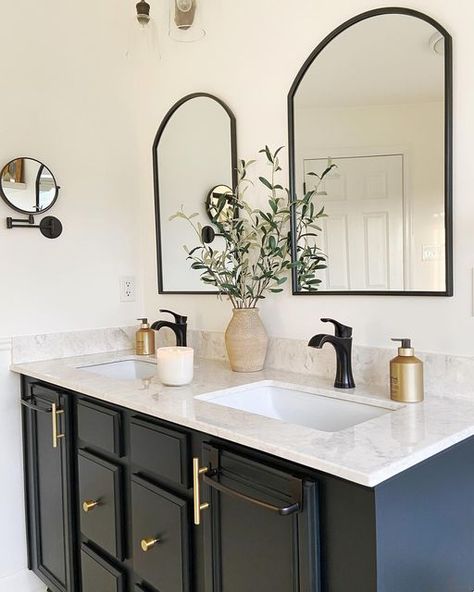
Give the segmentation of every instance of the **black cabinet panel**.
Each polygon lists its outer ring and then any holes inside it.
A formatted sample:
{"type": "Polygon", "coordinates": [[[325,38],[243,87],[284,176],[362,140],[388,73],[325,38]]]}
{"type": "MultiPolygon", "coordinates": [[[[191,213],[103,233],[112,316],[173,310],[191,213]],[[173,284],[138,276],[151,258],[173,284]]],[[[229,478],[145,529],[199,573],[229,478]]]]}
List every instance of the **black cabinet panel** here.
{"type": "Polygon", "coordinates": [[[376,516],[378,533],[377,544],[378,570],[377,575],[377,592],[443,592],[471,592],[474,588],[474,438],[463,442],[376,487],[377,511],[376,516]]]}
{"type": "Polygon", "coordinates": [[[81,549],[81,565],[82,587],[82,592],[125,592],[125,586],[124,575],[107,561],[94,552],[84,544],[81,549]]]}
{"type": "Polygon", "coordinates": [[[260,591],[285,592],[293,590],[295,581],[294,542],[297,535],[295,522],[292,517],[283,517],[241,500],[230,497],[221,502],[220,507],[219,527],[221,531],[220,541],[221,575],[221,588],[227,592],[240,592],[255,589],[260,591]]]}
{"type": "Polygon", "coordinates": [[[122,523],[123,525],[122,504],[121,477],[121,468],[113,464],[84,451],[79,451],[78,462],[79,486],[79,504],[81,532],[86,537],[119,559],[123,559],[122,523]]]}
{"type": "Polygon", "coordinates": [[[71,478],[69,471],[70,445],[70,413],[68,401],[61,392],[32,383],[26,386],[23,399],[24,454],[25,462],[25,484],[26,490],[29,558],[31,566],[35,572],[51,590],[60,591],[73,590],[72,576],[73,562],[73,553],[72,512],[69,485],[71,478]],[[57,440],[57,447],[53,446],[54,421],[56,422],[57,434],[66,434],[57,440]]]}
{"type": "Polygon", "coordinates": [[[120,412],[88,401],[80,400],[77,405],[77,413],[78,435],[79,439],[92,447],[97,448],[118,456],[122,454],[121,416],[120,412]]]}
{"type": "Polygon", "coordinates": [[[136,573],[145,581],[161,592],[186,592],[190,590],[189,579],[189,560],[188,515],[187,502],[137,477],[135,475],[132,479],[132,521],[133,543],[133,566],[136,573]],[[148,542],[149,547],[146,552],[141,545],[148,542]]]}
{"type": "Polygon", "coordinates": [[[317,490],[316,483],[300,479],[227,451],[204,445],[203,450],[204,465],[210,469],[204,478],[203,501],[209,501],[210,507],[202,513],[205,535],[206,573],[206,592],[320,592],[319,569],[317,490]]]}
{"type": "MultiPolygon", "coordinates": [[[[36,447],[38,468],[37,479],[37,493],[40,510],[38,518],[39,522],[39,551],[41,568],[54,577],[65,587],[66,583],[65,540],[63,517],[65,511],[62,485],[63,479],[63,468],[61,460],[61,450],[52,447],[51,434],[51,415],[38,413],[36,417],[36,447]]],[[[41,402],[41,398],[37,396],[36,401],[41,402]]]]}
{"type": "Polygon", "coordinates": [[[164,428],[153,423],[134,418],[131,420],[130,433],[131,459],[133,463],[145,471],[186,487],[189,487],[189,466],[187,450],[187,435],[182,433],[164,428]]]}

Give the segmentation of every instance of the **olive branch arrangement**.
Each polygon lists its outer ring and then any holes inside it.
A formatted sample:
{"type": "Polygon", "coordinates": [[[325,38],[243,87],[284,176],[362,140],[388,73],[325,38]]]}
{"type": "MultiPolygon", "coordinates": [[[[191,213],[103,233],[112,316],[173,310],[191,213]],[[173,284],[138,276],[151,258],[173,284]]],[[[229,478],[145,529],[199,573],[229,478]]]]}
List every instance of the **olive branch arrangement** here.
{"type": "Polygon", "coordinates": [[[318,178],[314,190],[305,193],[304,198],[292,200],[290,191],[277,182],[278,173],[282,171],[279,158],[282,147],[273,152],[266,146],[258,152],[265,155],[267,163],[271,169],[269,178],[261,176],[257,179],[268,191],[268,208],[252,208],[244,196],[254,184],[248,176],[249,169],[256,161],[241,160],[238,165],[238,182],[234,195],[221,195],[217,201],[213,222],[223,240],[223,246],[217,250],[208,243],[201,223],[195,220],[198,213],[186,214],[182,209],[169,218],[187,220],[195,231],[199,244],[191,249],[184,245],[188,260],[192,261],[191,268],[201,272],[201,279],[205,284],[215,286],[220,296],[226,295],[235,309],[254,308],[267,292],[275,293],[282,292],[290,270],[295,268],[299,289],[316,292],[321,281],[317,276],[318,271],[326,268],[326,257],[316,242],[321,229],[316,222],[325,216],[324,207],[317,207],[315,202],[318,197],[326,193],[318,190],[322,181],[334,166],[329,162],[323,174],[309,173],[318,178]],[[291,210],[295,216],[296,260],[292,262],[291,249],[291,210]],[[231,215],[220,215],[226,208],[230,208],[231,215]]]}

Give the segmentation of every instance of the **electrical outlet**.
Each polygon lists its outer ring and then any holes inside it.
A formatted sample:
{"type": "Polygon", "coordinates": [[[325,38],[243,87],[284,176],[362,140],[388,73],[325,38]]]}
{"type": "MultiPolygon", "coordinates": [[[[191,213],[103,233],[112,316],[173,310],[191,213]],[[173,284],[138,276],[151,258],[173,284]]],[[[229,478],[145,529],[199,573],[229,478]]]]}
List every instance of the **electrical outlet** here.
{"type": "Polygon", "coordinates": [[[120,302],[136,302],[136,281],[135,277],[128,276],[126,277],[120,277],[120,302]]]}
{"type": "Polygon", "coordinates": [[[441,248],[437,245],[423,245],[422,250],[422,261],[436,261],[440,260],[441,256],[441,248]]]}

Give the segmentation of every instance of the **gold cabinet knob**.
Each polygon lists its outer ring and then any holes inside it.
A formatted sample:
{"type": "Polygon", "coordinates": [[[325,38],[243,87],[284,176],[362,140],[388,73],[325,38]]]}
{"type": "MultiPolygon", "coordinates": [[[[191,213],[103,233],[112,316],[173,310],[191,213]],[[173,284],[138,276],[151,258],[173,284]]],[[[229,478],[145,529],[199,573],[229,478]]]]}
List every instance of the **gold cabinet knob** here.
{"type": "Polygon", "coordinates": [[[99,505],[99,501],[89,500],[87,500],[83,502],[82,507],[83,511],[87,513],[91,511],[97,506],[99,505]]]}
{"type": "Polygon", "coordinates": [[[159,544],[159,540],[158,538],[152,539],[154,538],[146,538],[141,540],[140,545],[143,552],[146,552],[153,548],[158,542],[159,544]]]}

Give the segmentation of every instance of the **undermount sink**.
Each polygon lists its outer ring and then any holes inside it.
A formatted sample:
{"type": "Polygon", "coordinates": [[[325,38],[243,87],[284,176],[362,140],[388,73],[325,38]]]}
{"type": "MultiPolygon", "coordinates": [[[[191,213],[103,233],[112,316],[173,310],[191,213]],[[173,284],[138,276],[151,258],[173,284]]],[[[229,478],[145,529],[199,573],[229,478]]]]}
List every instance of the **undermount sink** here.
{"type": "Polygon", "coordinates": [[[156,363],[151,361],[133,360],[125,360],[120,361],[84,366],[78,367],[82,370],[110,378],[121,380],[131,380],[152,378],[156,373],[156,363]]]}
{"type": "Polygon", "coordinates": [[[391,412],[399,408],[389,404],[371,405],[322,395],[312,390],[301,390],[295,385],[288,385],[270,381],[265,381],[255,384],[196,396],[195,398],[204,401],[217,405],[228,407],[306,427],[328,432],[336,432],[362,423],[391,412]]]}

